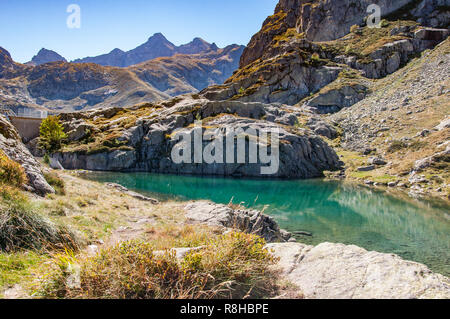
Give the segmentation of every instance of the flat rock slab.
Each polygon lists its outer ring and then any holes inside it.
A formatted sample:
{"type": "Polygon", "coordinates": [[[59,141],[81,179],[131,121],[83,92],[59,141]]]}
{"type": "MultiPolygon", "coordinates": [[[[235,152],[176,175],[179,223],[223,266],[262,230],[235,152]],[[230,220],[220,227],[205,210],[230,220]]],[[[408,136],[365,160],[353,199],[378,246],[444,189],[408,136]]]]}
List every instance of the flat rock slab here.
{"type": "Polygon", "coordinates": [[[348,246],[341,244],[324,243],[315,247],[297,243],[280,243],[267,245],[280,260],[277,266],[282,272],[282,277],[294,284],[301,290],[306,298],[314,299],[450,299],[450,280],[445,276],[433,273],[424,265],[417,263],[403,260],[396,255],[370,252],[356,246],[348,246]]]}

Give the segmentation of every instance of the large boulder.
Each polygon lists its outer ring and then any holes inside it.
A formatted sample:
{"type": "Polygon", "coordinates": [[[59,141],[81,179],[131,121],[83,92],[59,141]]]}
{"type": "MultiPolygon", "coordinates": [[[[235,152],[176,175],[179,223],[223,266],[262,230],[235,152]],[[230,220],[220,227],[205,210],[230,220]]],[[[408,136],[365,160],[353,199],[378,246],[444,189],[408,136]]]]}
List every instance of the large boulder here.
{"type": "Polygon", "coordinates": [[[273,252],[275,256],[281,258],[276,269],[282,273],[282,277],[296,286],[308,299],[430,299],[434,298],[443,299],[450,299],[450,282],[449,278],[432,272],[424,265],[417,263],[403,260],[396,255],[370,252],[356,246],[348,246],[341,244],[324,243],[314,247],[298,243],[267,244],[267,248],[273,252]]]}
{"type": "Polygon", "coordinates": [[[273,218],[255,210],[245,209],[241,207],[235,208],[225,205],[215,204],[211,202],[201,201],[190,203],[185,207],[187,222],[191,224],[201,224],[216,227],[234,228],[244,232],[257,235],[263,238],[268,242],[283,242],[287,241],[291,238],[291,234],[281,229],[273,218]]]}
{"type": "Polygon", "coordinates": [[[0,149],[12,160],[20,164],[24,169],[28,179],[28,185],[32,191],[42,196],[51,193],[55,193],[55,190],[48,184],[43,175],[40,164],[32,155],[22,142],[16,130],[8,120],[4,116],[0,115],[0,149]]]}

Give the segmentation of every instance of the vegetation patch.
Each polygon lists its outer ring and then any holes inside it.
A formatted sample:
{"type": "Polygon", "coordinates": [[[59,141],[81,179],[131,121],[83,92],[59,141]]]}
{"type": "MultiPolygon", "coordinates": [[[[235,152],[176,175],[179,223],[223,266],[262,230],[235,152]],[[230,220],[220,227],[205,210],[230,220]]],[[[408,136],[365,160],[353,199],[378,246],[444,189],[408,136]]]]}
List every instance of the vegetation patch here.
{"type": "Polygon", "coordinates": [[[79,248],[80,240],[76,235],[66,227],[55,224],[35,211],[37,210],[29,203],[28,198],[16,189],[5,185],[1,190],[0,197],[1,201],[0,210],[0,251],[7,252],[12,252],[24,249],[37,250],[70,248],[75,250],[79,248]]]}
{"type": "Polygon", "coordinates": [[[44,177],[49,185],[51,185],[55,190],[58,195],[65,195],[65,187],[64,180],[60,178],[57,174],[58,173],[50,172],[48,173],[44,173],[44,177]]]}
{"type": "Polygon", "coordinates": [[[332,53],[335,55],[357,56],[359,63],[369,63],[374,62],[370,59],[369,55],[385,44],[408,38],[406,36],[398,35],[391,35],[392,30],[397,27],[406,26],[413,27],[419,24],[414,21],[391,21],[383,20],[380,28],[371,28],[367,27],[361,28],[356,28],[352,27],[354,32],[349,33],[348,35],[340,39],[326,42],[321,47],[323,51],[332,53]]]}
{"type": "Polygon", "coordinates": [[[21,188],[28,181],[24,170],[22,166],[18,163],[8,158],[4,152],[0,149],[0,186],[9,185],[21,188]]]}
{"type": "Polygon", "coordinates": [[[104,249],[94,257],[78,256],[67,254],[57,258],[58,267],[43,284],[41,292],[43,296],[55,298],[109,298],[132,299],[165,299],[188,298],[237,298],[252,297],[256,298],[269,295],[275,291],[276,276],[268,270],[276,261],[264,247],[265,242],[257,236],[234,232],[212,239],[201,249],[189,253],[179,261],[172,251],[156,252],[151,244],[139,241],[129,241],[104,249]],[[79,282],[73,280],[73,269],[79,269],[79,282]]]}
{"type": "Polygon", "coordinates": [[[274,47],[278,47],[282,45],[284,43],[289,42],[294,39],[300,39],[304,38],[304,33],[298,33],[296,29],[297,28],[290,28],[286,30],[286,32],[280,35],[275,36],[273,40],[274,44],[273,45],[274,47]]]}

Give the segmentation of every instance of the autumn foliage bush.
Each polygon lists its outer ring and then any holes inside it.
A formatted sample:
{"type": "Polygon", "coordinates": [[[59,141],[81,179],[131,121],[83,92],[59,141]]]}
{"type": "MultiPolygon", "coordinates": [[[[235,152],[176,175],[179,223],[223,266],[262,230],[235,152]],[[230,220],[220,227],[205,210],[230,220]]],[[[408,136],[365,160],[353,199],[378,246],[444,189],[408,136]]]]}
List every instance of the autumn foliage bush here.
{"type": "Polygon", "coordinates": [[[129,299],[232,298],[258,297],[270,295],[275,286],[276,277],[270,270],[276,259],[264,248],[265,242],[259,237],[238,232],[232,232],[214,238],[198,249],[192,251],[180,260],[173,251],[155,251],[150,243],[139,241],[123,242],[115,246],[105,248],[93,257],[68,254],[62,255],[57,258],[58,269],[43,283],[42,293],[44,297],[59,298],[112,298],[129,299]]]}
{"type": "Polygon", "coordinates": [[[17,187],[21,187],[22,185],[27,183],[27,178],[24,170],[22,166],[18,163],[9,159],[4,152],[0,150],[0,184],[9,185],[17,187]]]}

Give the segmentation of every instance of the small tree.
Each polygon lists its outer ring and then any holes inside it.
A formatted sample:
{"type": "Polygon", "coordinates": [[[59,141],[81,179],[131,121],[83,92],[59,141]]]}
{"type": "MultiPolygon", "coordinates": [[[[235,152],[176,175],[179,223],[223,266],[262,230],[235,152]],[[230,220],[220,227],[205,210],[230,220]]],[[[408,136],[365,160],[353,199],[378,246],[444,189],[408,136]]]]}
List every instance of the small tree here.
{"type": "Polygon", "coordinates": [[[48,153],[53,153],[60,149],[62,141],[67,137],[62,126],[59,121],[59,118],[56,116],[49,116],[41,122],[40,131],[40,137],[39,146],[43,149],[48,153]]]}

